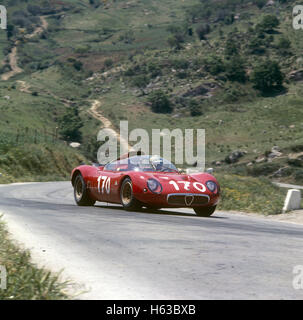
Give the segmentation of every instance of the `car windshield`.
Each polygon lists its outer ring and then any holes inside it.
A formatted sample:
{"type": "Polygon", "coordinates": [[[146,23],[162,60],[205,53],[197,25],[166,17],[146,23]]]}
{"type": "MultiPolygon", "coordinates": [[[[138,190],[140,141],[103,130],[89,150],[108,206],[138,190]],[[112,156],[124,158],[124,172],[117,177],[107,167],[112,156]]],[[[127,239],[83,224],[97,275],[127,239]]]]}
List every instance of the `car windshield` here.
{"type": "Polygon", "coordinates": [[[132,171],[147,172],[145,171],[152,172],[178,172],[178,171],[174,164],[158,156],[143,155],[145,156],[134,156],[126,159],[118,160],[111,162],[105,166],[105,170],[112,171],[132,171]]]}

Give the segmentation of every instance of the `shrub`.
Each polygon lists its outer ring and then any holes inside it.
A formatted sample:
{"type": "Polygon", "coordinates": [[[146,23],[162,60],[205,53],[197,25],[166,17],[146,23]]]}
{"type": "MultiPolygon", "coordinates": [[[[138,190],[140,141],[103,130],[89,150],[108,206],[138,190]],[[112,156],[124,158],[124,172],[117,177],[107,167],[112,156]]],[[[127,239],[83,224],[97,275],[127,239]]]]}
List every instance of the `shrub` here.
{"type": "Polygon", "coordinates": [[[238,49],[237,43],[231,38],[227,39],[225,46],[225,55],[228,56],[237,55],[239,50],[238,49]]]}
{"type": "Polygon", "coordinates": [[[145,88],[148,83],[149,83],[150,79],[149,80],[148,76],[144,75],[137,75],[139,76],[134,76],[132,80],[132,85],[137,87],[140,88],[145,88]]]}
{"type": "Polygon", "coordinates": [[[255,0],[254,3],[259,9],[261,9],[265,6],[266,2],[266,0],[255,0]]]}
{"type": "Polygon", "coordinates": [[[168,97],[164,92],[160,90],[155,90],[149,97],[149,101],[151,104],[151,108],[153,112],[158,113],[171,113],[173,110],[172,105],[168,97]]]}
{"type": "Polygon", "coordinates": [[[209,30],[211,30],[209,25],[207,24],[201,24],[197,27],[196,32],[200,40],[204,40],[206,35],[211,31],[209,30]]]}
{"type": "Polygon", "coordinates": [[[76,107],[71,107],[73,108],[68,108],[65,113],[59,120],[59,132],[63,139],[70,141],[74,141],[81,142],[82,136],[80,130],[80,129],[83,125],[83,123],[79,115],[78,110],[76,107]]]}
{"type": "Polygon", "coordinates": [[[41,13],[41,8],[39,6],[35,5],[30,5],[30,4],[27,6],[27,10],[30,14],[35,15],[40,15],[41,13]]]}
{"type": "Polygon", "coordinates": [[[203,113],[201,109],[201,107],[195,100],[191,100],[189,104],[190,112],[191,116],[195,117],[196,116],[201,116],[203,113]]]}
{"type": "Polygon", "coordinates": [[[176,69],[188,69],[190,64],[188,60],[183,58],[179,58],[181,59],[175,59],[171,61],[171,65],[176,69]]]}
{"type": "Polygon", "coordinates": [[[253,37],[250,41],[248,45],[248,46],[250,53],[255,54],[261,54],[265,53],[265,49],[263,45],[263,40],[257,37],[253,37]]]}
{"type": "Polygon", "coordinates": [[[238,56],[234,56],[233,58],[226,63],[226,74],[227,78],[231,81],[245,82],[246,78],[246,74],[244,62],[242,58],[238,56]]]}
{"type": "Polygon", "coordinates": [[[280,38],[277,44],[277,48],[282,49],[289,49],[291,47],[291,43],[289,39],[283,36],[283,37],[280,38]]]}
{"type": "Polygon", "coordinates": [[[170,36],[169,37],[167,41],[169,45],[171,48],[179,50],[183,48],[182,43],[184,43],[184,36],[181,34],[174,34],[170,36]]]}
{"type": "Polygon", "coordinates": [[[154,78],[160,75],[162,75],[162,71],[158,64],[153,62],[151,62],[147,65],[147,69],[150,74],[152,78],[154,78]]]}
{"type": "Polygon", "coordinates": [[[220,73],[225,71],[225,66],[223,62],[220,57],[216,56],[212,55],[214,56],[210,56],[204,60],[204,66],[205,70],[213,75],[216,75],[220,73]]]}
{"type": "Polygon", "coordinates": [[[106,59],[104,62],[104,66],[108,68],[114,65],[112,64],[114,63],[112,59],[106,59]]]}
{"type": "Polygon", "coordinates": [[[255,88],[263,92],[271,91],[272,89],[281,87],[283,82],[284,76],[285,75],[281,72],[279,64],[277,62],[268,60],[260,63],[255,67],[252,73],[251,80],[254,84],[255,88]]]}
{"type": "Polygon", "coordinates": [[[271,33],[278,27],[279,23],[279,19],[274,15],[266,15],[263,19],[259,24],[257,24],[256,28],[260,31],[262,32],[271,33]]]}

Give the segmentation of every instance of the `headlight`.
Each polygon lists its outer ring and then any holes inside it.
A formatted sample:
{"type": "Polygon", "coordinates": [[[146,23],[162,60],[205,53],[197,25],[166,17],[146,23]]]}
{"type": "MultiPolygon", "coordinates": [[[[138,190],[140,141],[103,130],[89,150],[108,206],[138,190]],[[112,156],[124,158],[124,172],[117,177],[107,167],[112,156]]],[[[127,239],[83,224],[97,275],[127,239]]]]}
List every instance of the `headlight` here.
{"type": "Polygon", "coordinates": [[[207,187],[211,192],[215,192],[217,188],[217,187],[216,183],[213,181],[207,181],[206,184],[207,187]]]}
{"type": "Polygon", "coordinates": [[[151,192],[156,193],[158,194],[162,192],[162,185],[157,180],[153,179],[149,179],[147,182],[147,184],[148,188],[151,192]]]}

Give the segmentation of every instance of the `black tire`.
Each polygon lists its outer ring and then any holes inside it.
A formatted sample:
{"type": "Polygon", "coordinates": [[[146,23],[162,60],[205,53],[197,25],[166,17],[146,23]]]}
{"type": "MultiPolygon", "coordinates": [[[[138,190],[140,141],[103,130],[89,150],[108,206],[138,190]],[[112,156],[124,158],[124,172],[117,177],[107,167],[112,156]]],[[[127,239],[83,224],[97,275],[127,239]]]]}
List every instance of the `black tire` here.
{"type": "Polygon", "coordinates": [[[89,193],[87,189],[86,184],[81,174],[78,174],[76,178],[75,177],[74,188],[74,197],[76,202],[78,206],[92,206],[94,205],[96,201],[90,198],[89,193]]]}
{"type": "Polygon", "coordinates": [[[215,212],[216,208],[216,206],[211,206],[213,207],[197,207],[193,208],[196,214],[201,217],[209,217],[215,212]]]}
{"type": "Polygon", "coordinates": [[[133,187],[132,182],[130,178],[126,178],[122,183],[120,191],[120,200],[125,210],[130,211],[136,211],[141,209],[142,207],[142,203],[135,198],[133,194],[133,187]]]}

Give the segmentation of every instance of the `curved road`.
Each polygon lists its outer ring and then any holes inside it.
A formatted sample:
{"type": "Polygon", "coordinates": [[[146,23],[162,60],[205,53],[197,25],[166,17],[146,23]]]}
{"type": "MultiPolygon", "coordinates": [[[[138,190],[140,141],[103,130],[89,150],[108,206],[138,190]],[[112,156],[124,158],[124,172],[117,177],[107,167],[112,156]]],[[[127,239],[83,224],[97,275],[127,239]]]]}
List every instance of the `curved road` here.
{"type": "Polygon", "coordinates": [[[221,212],[216,214],[211,218],[200,218],[195,216],[187,209],[157,212],[125,212],[118,206],[100,204],[91,208],[81,208],[74,205],[71,184],[67,182],[51,182],[0,186],[0,212],[4,213],[4,217],[14,238],[20,241],[32,251],[33,259],[55,271],[64,270],[63,275],[79,284],[82,291],[85,287],[85,292],[79,297],[83,299],[263,299],[303,299],[303,290],[293,290],[293,266],[303,265],[303,226],[271,221],[260,218],[245,217],[221,212]]]}

